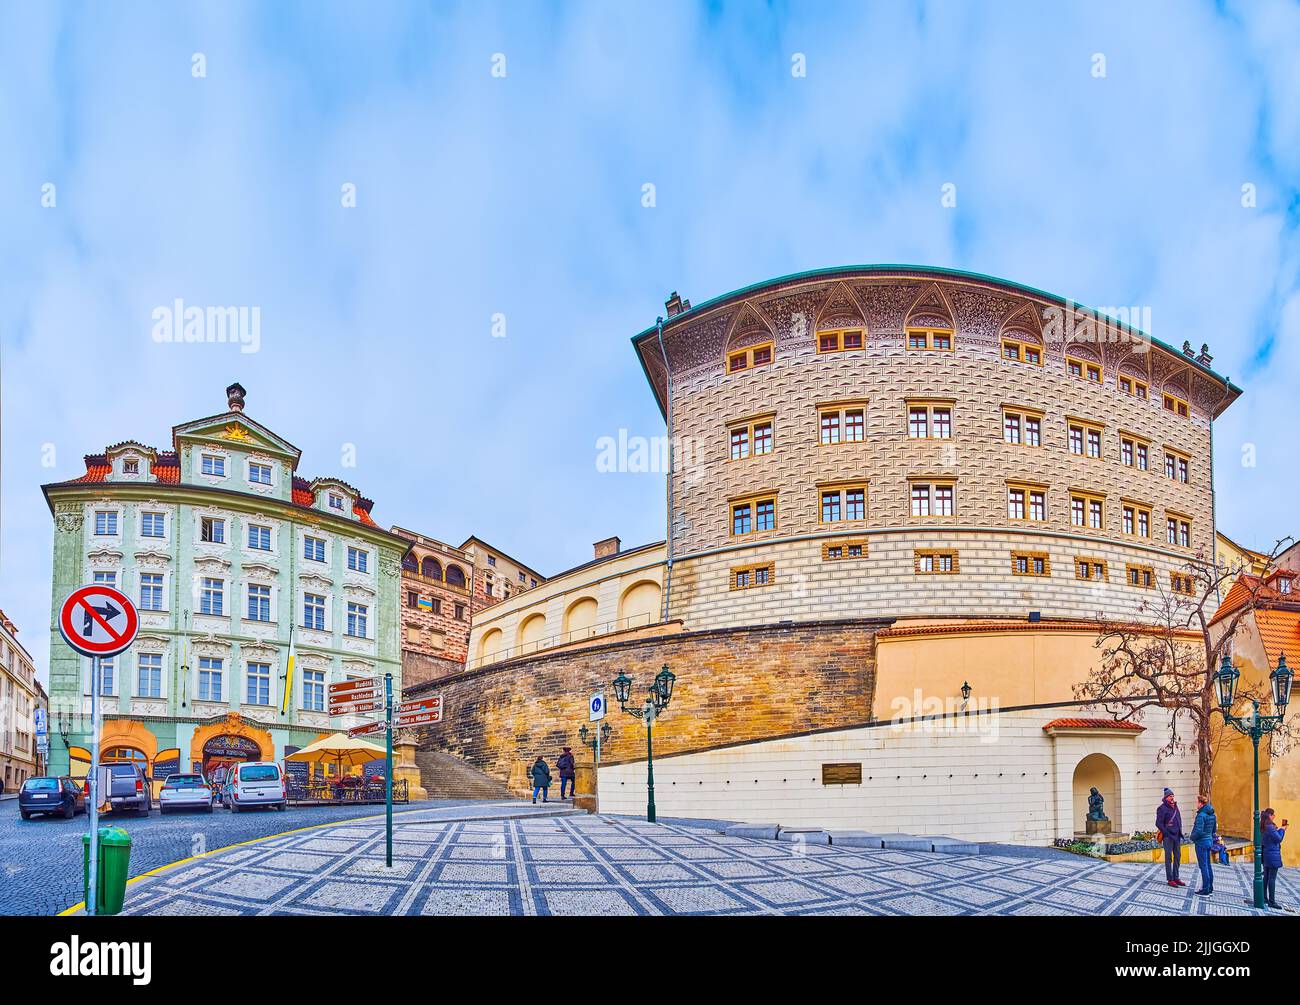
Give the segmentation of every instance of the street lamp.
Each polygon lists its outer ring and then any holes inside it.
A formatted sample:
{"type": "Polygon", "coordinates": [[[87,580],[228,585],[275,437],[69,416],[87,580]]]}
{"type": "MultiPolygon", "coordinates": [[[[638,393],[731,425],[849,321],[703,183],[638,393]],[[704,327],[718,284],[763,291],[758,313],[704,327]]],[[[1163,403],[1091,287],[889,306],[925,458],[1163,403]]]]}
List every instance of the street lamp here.
{"type": "Polygon", "coordinates": [[[632,681],[624,672],[620,672],[611,684],[622,711],[644,721],[647,733],[647,822],[656,822],[654,795],[653,757],[652,743],[653,723],[656,717],[667,708],[671,700],[676,678],[665,664],[647,689],[649,698],[640,708],[628,708],[627,703],[631,695],[632,681]]]}
{"type": "Polygon", "coordinates": [[[1270,675],[1275,715],[1260,715],[1258,699],[1251,699],[1252,712],[1246,716],[1234,716],[1231,712],[1240,671],[1232,665],[1229,655],[1225,654],[1214,680],[1218,701],[1226,723],[1252,739],[1254,757],[1253,820],[1254,870],[1253,907],[1263,910],[1266,906],[1262,871],[1259,781],[1259,746],[1261,738],[1281,727],[1289,701],[1293,672],[1286,664],[1285,655],[1281,654],[1276,668],[1270,675]]]}
{"type": "Polygon", "coordinates": [[[967,681],[964,681],[960,689],[963,701],[968,701],[972,692],[972,688],[967,681]]]}

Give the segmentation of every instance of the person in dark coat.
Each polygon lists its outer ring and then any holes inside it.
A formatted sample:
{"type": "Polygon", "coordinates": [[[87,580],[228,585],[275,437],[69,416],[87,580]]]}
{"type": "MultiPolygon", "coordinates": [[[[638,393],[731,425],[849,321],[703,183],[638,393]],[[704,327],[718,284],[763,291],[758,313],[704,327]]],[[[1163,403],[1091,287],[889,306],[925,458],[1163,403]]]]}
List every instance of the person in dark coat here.
{"type": "Polygon", "coordinates": [[[1216,833],[1211,846],[1211,852],[1223,865],[1230,865],[1230,859],[1228,851],[1220,835],[1216,833]]]}
{"type": "Polygon", "coordinates": [[[1272,807],[1261,811],[1261,858],[1267,906],[1276,910],[1282,909],[1276,900],[1276,882],[1277,874],[1282,867],[1281,847],[1288,821],[1284,819],[1280,827],[1274,822],[1275,811],[1272,807]]]}
{"type": "Polygon", "coordinates": [[[1217,827],[1217,819],[1214,809],[1207,796],[1199,794],[1197,798],[1198,807],[1190,839],[1195,849],[1201,880],[1199,889],[1195,891],[1198,895],[1207,896],[1213,892],[1213,853],[1212,848],[1217,827]]]}
{"type": "Polygon", "coordinates": [[[1181,812],[1177,805],[1172,789],[1165,788],[1162,801],[1156,812],[1155,826],[1164,847],[1167,884],[1172,887],[1182,887],[1187,885],[1179,879],[1179,871],[1181,852],[1182,827],[1181,812]]]}
{"type": "Polygon", "coordinates": [[[530,770],[533,786],[533,795],[532,802],[536,804],[538,794],[541,793],[544,802],[548,802],[548,794],[552,779],[549,768],[543,758],[539,755],[530,770]]]}
{"type": "Polygon", "coordinates": [[[569,799],[573,797],[575,786],[575,760],[570,747],[566,746],[557,761],[557,765],[561,782],[561,790],[560,797],[563,801],[566,797],[566,785],[569,799]]]}

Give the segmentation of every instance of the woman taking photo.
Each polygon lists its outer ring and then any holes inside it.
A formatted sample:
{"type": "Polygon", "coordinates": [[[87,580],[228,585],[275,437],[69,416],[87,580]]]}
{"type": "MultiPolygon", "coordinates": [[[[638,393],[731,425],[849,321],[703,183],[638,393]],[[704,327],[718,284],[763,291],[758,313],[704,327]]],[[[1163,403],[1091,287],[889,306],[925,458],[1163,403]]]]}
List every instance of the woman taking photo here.
{"type": "Polygon", "coordinates": [[[1262,861],[1267,907],[1277,910],[1281,907],[1276,901],[1275,887],[1277,875],[1282,866],[1281,844],[1285,836],[1285,831],[1288,821],[1283,819],[1281,827],[1274,822],[1275,809],[1266,807],[1261,813],[1260,821],[1262,845],[1262,861]]]}

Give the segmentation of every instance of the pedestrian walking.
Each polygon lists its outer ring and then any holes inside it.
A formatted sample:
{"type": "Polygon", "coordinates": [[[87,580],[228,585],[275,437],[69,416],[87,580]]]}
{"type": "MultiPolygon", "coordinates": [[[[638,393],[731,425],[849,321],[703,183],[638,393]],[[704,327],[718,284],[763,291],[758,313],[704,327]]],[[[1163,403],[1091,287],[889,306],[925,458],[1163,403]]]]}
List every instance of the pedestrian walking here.
{"type": "Polygon", "coordinates": [[[1275,810],[1267,807],[1261,814],[1262,865],[1267,907],[1276,910],[1282,909],[1276,900],[1276,881],[1278,872],[1282,867],[1281,846],[1289,821],[1284,819],[1279,827],[1275,822],[1275,810]]]}
{"type": "Polygon", "coordinates": [[[1162,801],[1156,812],[1155,826],[1163,845],[1165,856],[1165,865],[1167,884],[1172,887],[1182,887],[1187,885],[1179,879],[1179,871],[1181,852],[1182,827],[1181,812],[1177,805],[1172,789],[1165,787],[1162,801]]]}
{"type": "Polygon", "coordinates": [[[561,800],[566,799],[566,784],[569,799],[573,797],[575,788],[575,760],[570,747],[565,746],[557,762],[561,784],[561,791],[560,796],[561,800]]]}
{"type": "Polygon", "coordinates": [[[549,768],[543,758],[539,755],[530,770],[533,786],[533,793],[532,802],[536,805],[538,793],[542,795],[543,803],[548,802],[548,794],[552,779],[549,768]]]}
{"type": "Polygon", "coordinates": [[[1200,876],[1200,886],[1196,893],[1206,897],[1213,892],[1213,853],[1212,848],[1217,828],[1217,818],[1214,809],[1207,796],[1198,794],[1197,801],[1198,807],[1190,838],[1195,850],[1200,876]]]}

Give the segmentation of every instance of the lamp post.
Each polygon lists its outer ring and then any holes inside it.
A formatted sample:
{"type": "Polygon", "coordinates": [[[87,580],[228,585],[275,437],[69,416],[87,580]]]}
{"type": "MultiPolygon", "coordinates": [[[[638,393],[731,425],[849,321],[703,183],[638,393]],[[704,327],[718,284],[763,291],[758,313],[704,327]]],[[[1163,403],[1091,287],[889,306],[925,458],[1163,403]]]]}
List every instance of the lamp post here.
{"type": "Polygon", "coordinates": [[[584,746],[593,749],[595,767],[599,768],[601,753],[603,745],[608,743],[612,732],[610,725],[606,722],[600,726],[599,730],[592,733],[585,724],[579,728],[578,733],[580,740],[584,746]]]}
{"type": "Polygon", "coordinates": [[[1247,716],[1234,716],[1231,712],[1240,671],[1232,665],[1230,658],[1225,653],[1219,670],[1213,678],[1221,711],[1226,722],[1239,732],[1251,738],[1254,753],[1253,804],[1254,885],[1253,890],[1253,906],[1259,910],[1266,907],[1262,869],[1259,776],[1259,745],[1262,737],[1277,730],[1282,724],[1289,701],[1293,672],[1286,664],[1285,655],[1280,653],[1277,667],[1270,675],[1275,715],[1260,715],[1258,699],[1251,699],[1252,710],[1247,716]]]}
{"type": "Polygon", "coordinates": [[[632,682],[622,671],[611,684],[622,711],[644,721],[647,733],[647,822],[656,822],[654,788],[652,737],[654,720],[670,703],[676,678],[665,664],[648,689],[648,698],[641,708],[627,708],[627,702],[631,694],[632,682]]]}

